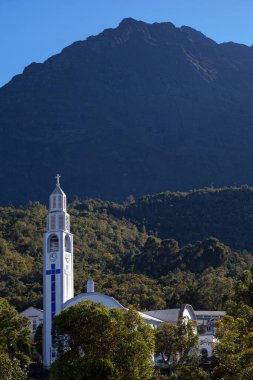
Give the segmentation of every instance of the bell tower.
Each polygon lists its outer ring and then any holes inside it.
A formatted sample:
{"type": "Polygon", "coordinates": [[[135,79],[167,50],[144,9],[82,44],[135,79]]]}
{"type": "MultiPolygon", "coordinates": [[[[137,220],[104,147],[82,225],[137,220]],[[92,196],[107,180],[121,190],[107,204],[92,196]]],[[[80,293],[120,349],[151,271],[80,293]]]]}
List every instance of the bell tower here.
{"type": "Polygon", "coordinates": [[[43,302],[44,316],[43,339],[43,359],[44,367],[49,367],[56,357],[56,352],[53,346],[52,337],[52,324],[54,315],[60,313],[63,308],[63,304],[74,296],[73,283],[73,236],[70,232],[70,217],[67,212],[66,203],[66,196],[60,186],[60,177],[57,173],[56,180],[56,186],[49,199],[49,212],[47,218],[47,231],[43,237],[43,302]]]}

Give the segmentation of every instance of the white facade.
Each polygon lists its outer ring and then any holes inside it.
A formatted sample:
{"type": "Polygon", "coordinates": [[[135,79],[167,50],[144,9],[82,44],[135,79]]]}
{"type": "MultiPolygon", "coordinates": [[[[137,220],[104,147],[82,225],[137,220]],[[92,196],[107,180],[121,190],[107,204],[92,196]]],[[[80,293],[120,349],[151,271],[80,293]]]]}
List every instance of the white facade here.
{"type": "Polygon", "coordinates": [[[56,188],[50,196],[49,203],[49,213],[47,219],[47,231],[44,235],[43,244],[43,301],[44,317],[43,340],[43,362],[45,367],[49,367],[55,359],[56,355],[52,340],[52,324],[54,316],[62,311],[64,303],[73,297],[74,293],[73,280],[73,237],[70,231],[70,217],[66,210],[66,196],[60,186],[59,180],[60,176],[57,174],[57,179],[56,188]]]}
{"type": "Polygon", "coordinates": [[[32,342],[34,340],[34,336],[37,329],[40,324],[43,323],[43,310],[33,307],[29,307],[20,313],[21,316],[26,317],[30,320],[30,324],[31,338],[32,342]]]}
{"type": "Polygon", "coordinates": [[[200,335],[199,334],[198,347],[199,351],[199,355],[202,356],[209,358],[213,356],[213,353],[214,347],[217,342],[217,340],[214,335],[214,332],[207,332],[207,333],[200,335]]]}

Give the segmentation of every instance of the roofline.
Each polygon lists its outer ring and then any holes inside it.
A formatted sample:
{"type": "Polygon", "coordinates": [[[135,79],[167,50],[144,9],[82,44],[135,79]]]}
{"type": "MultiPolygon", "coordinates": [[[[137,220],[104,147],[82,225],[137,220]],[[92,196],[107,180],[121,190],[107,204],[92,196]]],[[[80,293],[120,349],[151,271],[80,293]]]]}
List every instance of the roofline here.
{"type": "MultiPolygon", "coordinates": [[[[64,309],[69,306],[68,305],[68,304],[75,299],[77,299],[87,295],[99,295],[112,300],[119,305],[124,309],[126,309],[123,305],[118,302],[115,298],[104,294],[99,292],[90,292],[88,293],[81,293],[78,295],[66,301],[63,305],[63,309],[64,309]]],[[[95,302],[97,301],[94,301],[90,300],[90,301],[95,302]]],[[[99,303],[98,301],[97,303],[99,303]]]]}
{"type": "Polygon", "coordinates": [[[209,314],[214,313],[226,313],[226,311],[222,310],[195,310],[195,314],[198,313],[196,314],[207,313],[211,313],[209,314]]]}
{"type": "Polygon", "coordinates": [[[178,321],[183,318],[183,314],[185,309],[190,309],[191,313],[192,313],[193,319],[194,320],[196,321],[197,320],[196,315],[192,306],[193,305],[187,304],[182,304],[179,311],[178,317],[178,321]]]}
{"type": "Polygon", "coordinates": [[[138,311],[139,315],[144,319],[156,322],[163,323],[163,321],[157,318],[144,313],[145,312],[142,312],[138,311]]]}
{"type": "Polygon", "coordinates": [[[33,306],[29,306],[29,307],[20,312],[20,314],[26,311],[27,310],[32,309],[30,308],[34,309],[39,310],[37,311],[43,312],[43,309],[40,309],[33,306]]]}

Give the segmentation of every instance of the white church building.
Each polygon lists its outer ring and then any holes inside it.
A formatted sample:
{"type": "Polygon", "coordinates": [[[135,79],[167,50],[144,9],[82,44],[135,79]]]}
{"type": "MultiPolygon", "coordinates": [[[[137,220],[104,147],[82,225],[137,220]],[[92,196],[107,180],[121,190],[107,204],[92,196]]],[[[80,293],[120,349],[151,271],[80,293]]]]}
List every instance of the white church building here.
{"type": "MultiPolygon", "coordinates": [[[[82,293],[74,297],[74,280],[73,253],[73,236],[70,231],[70,217],[67,211],[67,205],[66,196],[60,186],[60,176],[56,175],[56,186],[49,199],[49,211],[47,219],[47,230],[44,235],[43,244],[43,311],[33,307],[29,307],[20,314],[27,317],[31,320],[31,338],[33,339],[35,331],[39,324],[43,322],[43,361],[44,367],[48,368],[55,359],[57,354],[52,342],[52,326],[54,316],[63,310],[82,301],[89,300],[102,303],[109,308],[125,309],[115,298],[94,291],[94,282],[88,279],[87,286],[87,293],[82,293]]],[[[203,328],[199,340],[199,347],[200,355],[205,349],[207,356],[211,356],[213,351],[213,345],[215,344],[213,323],[210,322],[226,314],[222,311],[194,311],[191,305],[182,305],[181,308],[173,309],[146,311],[139,313],[146,323],[151,325],[156,329],[161,323],[166,322],[177,324],[180,318],[185,318],[196,321],[198,325],[206,326],[203,333],[203,328]]]]}

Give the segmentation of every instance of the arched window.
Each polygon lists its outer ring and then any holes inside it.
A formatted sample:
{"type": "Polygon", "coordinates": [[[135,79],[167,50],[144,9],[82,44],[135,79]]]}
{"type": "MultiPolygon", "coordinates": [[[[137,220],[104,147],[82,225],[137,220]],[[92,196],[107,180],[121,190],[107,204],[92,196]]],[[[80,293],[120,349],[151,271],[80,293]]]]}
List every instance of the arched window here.
{"type": "Polygon", "coordinates": [[[64,216],[63,215],[59,215],[58,222],[58,226],[60,230],[64,230],[64,216]]]}
{"type": "Polygon", "coordinates": [[[67,234],[65,237],[65,251],[67,252],[71,252],[71,243],[70,238],[67,234]]]}
{"type": "Polygon", "coordinates": [[[52,208],[56,208],[56,196],[53,196],[52,203],[53,201],[52,208]]]}
{"type": "Polygon", "coordinates": [[[59,247],[59,241],[57,236],[56,235],[52,235],[50,238],[50,242],[49,247],[50,252],[58,251],[59,247]]]}
{"type": "Polygon", "coordinates": [[[62,197],[60,194],[58,197],[58,208],[61,209],[62,207],[62,197]]]}
{"type": "Polygon", "coordinates": [[[207,349],[203,348],[201,351],[201,353],[202,359],[206,359],[208,357],[208,353],[207,349]]]}
{"type": "Polygon", "coordinates": [[[51,230],[55,230],[56,228],[56,216],[55,215],[51,215],[51,230]]]}

